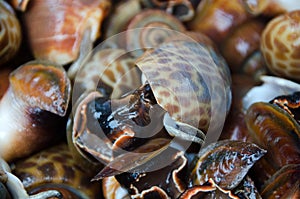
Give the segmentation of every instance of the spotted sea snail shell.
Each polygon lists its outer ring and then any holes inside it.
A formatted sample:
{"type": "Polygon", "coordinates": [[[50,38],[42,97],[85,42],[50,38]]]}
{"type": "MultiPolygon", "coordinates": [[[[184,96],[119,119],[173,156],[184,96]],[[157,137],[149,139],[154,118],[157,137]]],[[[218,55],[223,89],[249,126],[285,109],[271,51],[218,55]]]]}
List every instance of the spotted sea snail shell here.
{"type": "MultiPolygon", "coordinates": [[[[114,98],[118,98],[128,92],[132,91],[133,88],[137,88],[142,83],[138,80],[140,79],[140,74],[138,70],[134,65],[134,58],[127,53],[124,49],[109,49],[111,48],[104,49],[100,48],[98,49],[94,49],[92,55],[86,61],[80,69],[76,76],[74,80],[74,85],[73,100],[75,101],[81,94],[85,92],[89,92],[99,90],[104,96],[114,98]]],[[[69,68],[68,73],[74,73],[73,68],[69,68]]]]}
{"type": "Polygon", "coordinates": [[[22,39],[21,30],[20,24],[16,16],[14,11],[11,6],[7,3],[5,1],[1,0],[0,3],[0,65],[8,61],[16,54],[19,49],[21,42],[22,39]]]}
{"type": "Polygon", "coordinates": [[[26,63],[15,70],[10,74],[9,79],[10,85],[0,102],[0,134],[3,139],[0,139],[0,151],[1,157],[8,161],[28,155],[47,146],[56,140],[63,137],[64,127],[66,121],[62,118],[66,115],[70,97],[71,90],[70,81],[63,67],[54,65],[50,63],[46,63],[34,61],[26,63]]]}
{"type": "Polygon", "coordinates": [[[185,41],[175,41],[171,42],[167,42],[152,50],[146,51],[144,55],[137,60],[136,64],[142,72],[145,80],[149,83],[156,101],[167,113],[165,119],[166,123],[170,118],[178,122],[177,125],[184,123],[207,132],[209,127],[215,130],[218,128],[215,122],[210,122],[216,119],[213,109],[219,107],[219,111],[223,109],[225,116],[229,109],[231,101],[231,93],[230,86],[231,82],[227,65],[221,56],[218,55],[212,48],[195,42],[185,41]],[[221,101],[221,96],[212,96],[214,92],[218,93],[224,97],[225,101],[221,101]]]}
{"type": "Polygon", "coordinates": [[[276,17],[271,20],[267,25],[262,34],[261,41],[261,51],[265,59],[265,61],[269,70],[276,75],[289,79],[293,80],[298,81],[300,80],[300,67],[299,69],[300,61],[300,11],[296,10],[276,17]]]}
{"type": "Polygon", "coordinates": [[[13,172],[21,181],[24,187],[28,192],[30,194],[36,194],[48,190],[55,190],[60,192],[63,196],[62,198],[87,199],[98,199],[101,195],[100,186],[101,188],[100,182],[91,182],[92,175],[91,174],[91,170],[87,168],[83,169],[79,167],[77,163],[74,159],[68,147],[65,143],[61,143],[39,152],[25,159],[19,160],[15,163],[15,167],[13,172]]]}
{"type": "Polygon", "coordinates": [[[81,52],[80,47],[82,45],[87,49],[100,35],[100,30],[101,24],[104,18],[108,13],[110,6],[110,1],[106,0],[93,0],[85,1],[81,0],[77,1],[68,0],[64,1],[38,0],[33,0],[28,2],[28,5],[23,15],[26,29],[27,37],[35,58],[51,61],[55,63],[64,65],[76,60],[81,52]]]}

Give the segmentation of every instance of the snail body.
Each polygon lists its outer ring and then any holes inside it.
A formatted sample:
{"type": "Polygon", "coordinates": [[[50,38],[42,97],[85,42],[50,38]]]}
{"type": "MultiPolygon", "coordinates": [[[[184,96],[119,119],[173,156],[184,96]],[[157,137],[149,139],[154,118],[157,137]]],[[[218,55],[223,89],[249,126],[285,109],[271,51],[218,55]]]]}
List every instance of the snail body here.
{"type": "Polygon", "coordinates": [[[1,48],[0,53],[0,65],[8,61],[18,52],[21,42],[22,38],[21,31],[21,27],[19,22],[12,7],[7,3],[5,1],[1,0],[0,3],[0,44],[1,48]]]}

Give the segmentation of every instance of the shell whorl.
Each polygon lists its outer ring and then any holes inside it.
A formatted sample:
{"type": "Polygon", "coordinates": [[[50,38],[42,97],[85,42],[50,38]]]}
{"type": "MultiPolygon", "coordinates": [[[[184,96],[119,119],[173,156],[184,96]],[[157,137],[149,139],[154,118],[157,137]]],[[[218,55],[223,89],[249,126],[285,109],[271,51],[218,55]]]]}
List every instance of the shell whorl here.
{"type": "Polygon", "coordinates": [[[0,1],[0,65],[10,60],[17,52],[20,46],[22,37],[21,34],[21,29],[20,24],[12,8],[4,1],[0,1]]]}

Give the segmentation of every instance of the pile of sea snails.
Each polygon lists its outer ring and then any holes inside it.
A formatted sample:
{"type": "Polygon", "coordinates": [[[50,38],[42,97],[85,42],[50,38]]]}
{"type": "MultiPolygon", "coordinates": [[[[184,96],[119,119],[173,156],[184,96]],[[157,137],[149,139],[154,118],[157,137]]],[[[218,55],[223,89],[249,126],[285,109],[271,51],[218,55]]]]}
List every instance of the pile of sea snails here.
{"type": "Polygon", "coordinates": [[[213,199],[218,198],[239,199],[300,198],[300,0],[121,0],[0,0],[0,199],[7,199],[77,199],[213,199]]]}

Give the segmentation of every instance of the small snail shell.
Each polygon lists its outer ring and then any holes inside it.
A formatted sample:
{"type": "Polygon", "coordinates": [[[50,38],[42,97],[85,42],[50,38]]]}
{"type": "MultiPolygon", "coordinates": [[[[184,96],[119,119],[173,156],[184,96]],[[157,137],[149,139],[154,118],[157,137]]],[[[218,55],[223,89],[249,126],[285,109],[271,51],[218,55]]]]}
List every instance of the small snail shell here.
{"type": "MultiPolygon", "coordinates": [[[[107,19],[107,22],[104,29],[103,28],[105,38],[109,38],[125,30],[126,27],[131,18],[132,18],[140,12],[141,12],[142,8],[140,4],[140,0],[128,0],[126,1],[120,1],[114,5],[112,10],[107,19]]],[[[120,45],[121,47],[121,44],[117,44],[120,45]]]]}
{"type": "Polygon", "coordinates": [[[191,1],[189,0],[169,0],[165,1],[153,0],[141,0],[142,4],[147,8],[156,8],[164,10],[168,13],[173,15],[179,19],[181,21],[187,21],[193,18],[193,17],[195,13],[194,7],[191,1]]]}
{"type": "Polygon", "coordinates": [[[210,178],[214,180],[217,185],[224,189],[231,190],[235,188],[239,185],[250,169],[259,159],[263,157],[266,151],[255,144],[241,141],[226,140],[222,140],[211,144],[201,150],[196,159],[197,162],[190,175],[190,179],[193,181],[193,185],[205,185],[206,181],[210,178]]]}
{"type": "Polygon", "coordinates": [[[246,111],[253,103],[258,102],[268,102],[275,98],[276,97],[282,95],[288,95],[288,94],[296,92],[300,90],[300,84],[297,83],[283,78],[272,76],[262,76],[260,77],[261,85],[251,88],[243,97],[242,101],[243,111],[246,112],[246,111]]]}
{"type": "Polygon", "coordinates": [[[208,180],[205,185],[200,185],[194,186],[188,189],[181,195],[179,199],[193,199],[204,198],[208,198],[213,196],[215,198],[238,199],[240,198],[236,196],[229,190],[223,189],[216,184],[213,179],[208,179],[208,180]]]}
{"type": "Polygon", "coordinates": [[[251,13],[257,15],[261,14],[269,16],[274,16],[288,12],[289,12],[300,9],[300,3],[299,1],[291,0],[243,0],[244,3],[247,10],[251,13]]]}
{"type": "Polygon", "coordinates": [[[65,120],[62,117],[66,114],[71,92],[70,83],[65,71],[62,67],[51,65],[50,63],[30,62],[21,66],[12,72],[9,78],[10,84],[8,89],[0,102],[0,136],[1,134],[0,154],[7,162],[17,158],[23,157],[48,145],[55,140],[63,136],[65,120]]]}
{"type": "Polygon", "coordinates": [[[251,17],[251,16],[246,10],[243,4],[240,0],[234,0],[230,1],[222,0],[202,0],[198,5],[195,16],[192,20],[187,23],[187,25],[190,30],[202,32],[211,38],[216,44],[220,45],[221,41],[225,39],[233,28],[243,23],[251,17]]]}
{"type": "Polygon", "coordinates": [[[135,57],[141,56],[145,49],[154,47],[159,45],[165,41],[169,37],[177,31],[181,32],[185,31],[185,26],[178,19],[171,15],[163,11],[159,10],[151,9],[147,9],[149,10],[144,10],[131,19],[127,27],[126,38],[126,45],[127,45],[126,49],[130,50],[135,57]],[[129,30],[134,29],[134,32],[129,30]],[[169,31],[173,29],[175,31],[169,31]]]}
{"type": "Polygon", "coordinates": [[[221,53],[226,60],[230,68],[232,73],[242,72],[243,66],[249,57],[257,51],[260,50],[260,42],[261,34],[265,26],[265,24],[258,19],[254,19],[243,23],[243,24],[239,25],[232,30],[230,35],[224,40],[220,48],[221,53]]]}
{"type": "Polygon", "coordinates": [[[1,199],[21,199],[19,198],[26,199],[41,199],[52,198],[52,197],[56,198],[60,198],[62,197],[61,193],[55,190],[48,190],[40,192],[40,193],[29,196],[22,183],[12,172],[11,169],[7,163],[1,157],[0,160],[0,193],[1,199]]]}
{"type": "Polygon", "coordinates": [[[8,61],[16,54],[19,49],[21,42],[22,37],[21,32],[21,28],[18,20],[13,10],[9,4],[2,0],[0,2],[0,65],[8,61]]]}
{"type": "Polygon", "coordinates": [[[29,194],[37,194],[40,192],[47,190],[55,190],[60,192],[63,196],[62,198],[83,199],[96,199],[100,197],[101,193],[100,189],[101,185],[97,182],[92,182],[90,181],[92,177],[89,168],[82,169],[78,165],[65,143],[61,143],[39,152],[25,159],[20,160],[15,163],[14,174],[18,177],[29,194]]]}
{"type": "Polygon", "coordinates": [[[121,49],[101,49],[95,49],[90,57],[86,61],[80,69],[79,71],[75,71],[71,66],[68,71],[69,76],[74,76],[70,74],[77,74],[74,83],[73,100],[77,101],[76,100],[82,93],[86,92],[90,92],[95,90],[99,90],[104,96],[114,98],[118,98],[141,85],[140,78],[140,73],[134,64],[134,58],[127,54],[125,50],[121,49]]]}
{"type": "Polygon", "coordinates": [[[58,64],[62,64],[63,65],[71,62],[77,59],[81,50],[80,51],[80,46],[91,45],[100,35],[100,29],[102,21],[109,11],[110,1],[106,0],[79,1],[67,0],[63,1],[39,0],[30,1],[24,14],[24,21],[28,37],[28,40],[33,52],[35,58],[37,59],[48,60],[58,64]],[[38,27],[38,31],[35,29],[38,27]]]}
{"type": "Polygon", "coordinates": [[[273,73],[279,76],[299,81],[300,79],[300,52],[300,10],[290,12],[276,17],[271,20],[267,25],[262,34],[261,41],[261,51],[265,59],[268,69],[273,73]]]}

